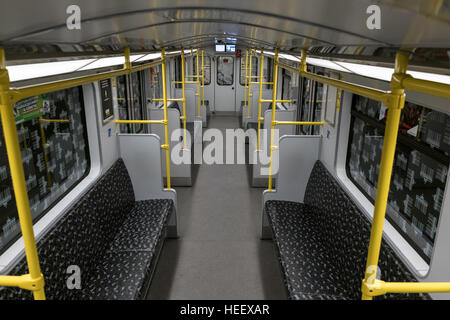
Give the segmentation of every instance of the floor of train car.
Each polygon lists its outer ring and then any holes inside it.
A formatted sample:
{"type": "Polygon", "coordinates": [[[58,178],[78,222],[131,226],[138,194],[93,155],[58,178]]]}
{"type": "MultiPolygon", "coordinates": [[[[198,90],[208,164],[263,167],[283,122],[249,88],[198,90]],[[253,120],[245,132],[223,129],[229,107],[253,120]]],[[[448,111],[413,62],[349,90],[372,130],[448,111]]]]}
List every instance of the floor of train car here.
{"type": "MultiPolygon", "coordinates": [[[[178,209],[180,228],[180,238],[166,240],[147,299],[156,299],[287,299],[279,266],[271,240],[260,240],[262,189],[249,188],[247,165],[201,165],[193,187],[176,187],[178,198],[178,209]]],[[[226,129],[239,127],[239,118],[230,116],[211,116],[208,128],[226,129]]]]}

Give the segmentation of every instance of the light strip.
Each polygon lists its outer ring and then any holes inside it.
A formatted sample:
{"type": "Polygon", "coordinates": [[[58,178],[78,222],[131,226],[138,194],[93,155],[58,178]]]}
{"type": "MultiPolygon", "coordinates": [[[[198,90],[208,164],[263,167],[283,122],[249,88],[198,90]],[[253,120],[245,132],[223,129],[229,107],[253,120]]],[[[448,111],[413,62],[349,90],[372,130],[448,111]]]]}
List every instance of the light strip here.
{"type": "Polygon", "coordinates": [[[82,71],[95,69],[100,68],[113,66],[118,65],[123,65],[125,62],[125,57],[123,56],[119,56],[115,57],[101,58],[81,68],[77,69],[77,71],[82,71]]]}
{"type": "MultiPolygon", "coordinates": [[[[373,78],[389,82],[391,79],[394,72],[394,68],[376,66],[352,63],[344,62],[333,61],[324,59],[310,58],[307,57],[307,63],[313,65],[343,72],[353,73],[359,75],[366,77],[373,78]]],[[[417,79],[427,80],[436,82],[441,83],[450,84],[450,76],[438,74],[422,72],[412,71],[407,71],[407,73],[417,79]]]]}
{"type": "Polygon", "coordinates": [[[11,66],[7,66],[7,68],[11,82],[43,77],[67,73],[73,72],[84,66],[85,66],[96,60],[94,59],[84,59],[78,60],[65,61],[42,63],[19,65],[11,66]]]}

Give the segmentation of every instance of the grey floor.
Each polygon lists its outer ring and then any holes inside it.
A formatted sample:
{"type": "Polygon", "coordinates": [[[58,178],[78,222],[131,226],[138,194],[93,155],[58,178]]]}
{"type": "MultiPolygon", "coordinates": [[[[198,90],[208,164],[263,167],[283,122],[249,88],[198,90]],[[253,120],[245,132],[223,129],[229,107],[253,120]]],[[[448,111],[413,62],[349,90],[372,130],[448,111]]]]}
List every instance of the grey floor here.
{"type": "MultiPolygon", "coordinates": [[[[148,299],[268,299],[287,299],[272,241],[259,240],[261,220],[261,199],[263,189],[249,188],[247,169],[245,165],[201,165],[194,186],[190,188],[177,187],[180,238],[166,240],[154,277],[149,294],[148,299]]],[[[239,128],[239,117],[225,116],[212,116],[208,128],[239,128]]]]}

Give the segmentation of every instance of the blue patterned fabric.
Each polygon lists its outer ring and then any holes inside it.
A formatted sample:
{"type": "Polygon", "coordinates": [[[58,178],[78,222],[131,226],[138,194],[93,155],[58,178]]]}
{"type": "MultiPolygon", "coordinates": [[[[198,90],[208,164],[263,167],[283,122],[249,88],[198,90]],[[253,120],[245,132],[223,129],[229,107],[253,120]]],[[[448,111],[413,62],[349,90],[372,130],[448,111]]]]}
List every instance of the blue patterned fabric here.
{"type": "MultiPolygon", "coordinates": [[[[304,204],[295,202],[281,201],[267,201],[265,207],[265,212],[268,216],[274,235],[274,241],[279,257],[285,279],[286,287],[290,298],[303,300],[318,299],[361,299],[361,286],[364,273],[370,234],[370,224],[368,220],[346,194],[319,160],[314,167],[307,185],[304,204]]],[[[386,281],[403,282],[417,281],[383,239],[379,265],[381,271],[380,278],[386,281]]],[[[429,299],[429,295],[419,294],[387,294],[376,299],[429,299]]]]}
{"type": "MultiPolygon", "coordinates": [[[[162,240],[165,223],[173,208],[173,200],[150,200],[135,202],[133,189],[129,175],[123,162],[120,158],[80,200],[75,206],[63,216],[53,228],[38,241],[38,253],[46,284],[45,289],[47,298],[61,300],[96,299],[134,299],[143,297],[151,270],[149,268],[153,261],[158,242],[162,240]],[[66,269],[71,265],[78,265],[81,271],[81,289],[68,289],[66,282],[69,276],[66,269]]],[[[32,293],[22,289],[0,287],[0,299],[32,299],[32,293]]],[[[11,271],[10,275],[19,275],[27,272],[26,262],[24,257],[11,271]]]]}

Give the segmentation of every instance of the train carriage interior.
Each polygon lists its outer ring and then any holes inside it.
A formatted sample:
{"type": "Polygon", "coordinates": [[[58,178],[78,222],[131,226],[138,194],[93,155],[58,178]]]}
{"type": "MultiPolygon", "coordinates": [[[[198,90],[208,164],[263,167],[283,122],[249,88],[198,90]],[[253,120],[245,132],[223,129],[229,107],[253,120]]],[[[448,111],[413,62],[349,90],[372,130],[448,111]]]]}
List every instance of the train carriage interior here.
{"type": "Polygon", "coordinates": [[[0,0],[0,300],[450,300],[450,174],[450,0],[336,0],[237,1],[201,0],[131,1],[0,0]]]}

